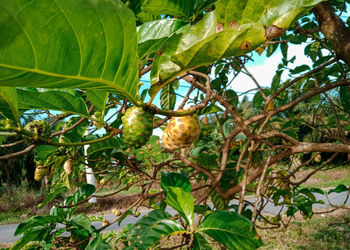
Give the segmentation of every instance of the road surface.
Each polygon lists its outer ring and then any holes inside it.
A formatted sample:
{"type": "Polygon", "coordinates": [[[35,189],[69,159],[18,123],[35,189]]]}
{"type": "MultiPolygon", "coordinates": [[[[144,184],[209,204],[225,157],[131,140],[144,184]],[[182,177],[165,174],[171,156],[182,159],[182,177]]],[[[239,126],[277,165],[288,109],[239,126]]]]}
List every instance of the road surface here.
{"type": "MultiPolygon", "coordinates": [[[[14,233],[18,225],[19,224],[11,224],[7,225],[0,225],[0,242],[14,242],[18,240],[21,236],[14,237],[14,233]]],[[[119,226],[115,223],[105,229],[104,231],[109,231],[113,230],[122,229],[126,225],[130,223],[134,223],[143,216],[149,212],[147,211],[141,211],[141,215],[137,218],[132,216],[127,217],[119,226]]],[[[342,205],[346,198],[347,192],[341,193],[333,193],[329,195],[330,200],[333,205],[342,205]]],[[[317,209],[329,207],[329,204],[324,195],[315,194],[317,200],[323,200],[326,204],[314,204],[312,208],[317,209]]],[[[269,202],[263,211],[264,213],[277,214],[281,208],[270,203],[269,202]]],[[[105,218],[110,221],[113,221],[116,217],[111,214],[109,215],[105,215],[105,218]]],[[[94,222],[92,223],[96,228],[100,228],[103,224],[100,222],[94,222]]],[[[172,214],[174,213],[174,210],[171,208],[167,211],[172,214]]],[[[346,205],[350,206],[350,198],[346,205]]]]}

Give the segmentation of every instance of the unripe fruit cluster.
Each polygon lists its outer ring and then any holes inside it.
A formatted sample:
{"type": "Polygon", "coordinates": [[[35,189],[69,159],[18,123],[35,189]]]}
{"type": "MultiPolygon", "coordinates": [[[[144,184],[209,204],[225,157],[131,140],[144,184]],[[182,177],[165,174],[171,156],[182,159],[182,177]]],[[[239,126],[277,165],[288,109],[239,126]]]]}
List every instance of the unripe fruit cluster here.
{"type": "MultiPolygon", "coordinates": [[[[50,136],[50,127],[48,122],[41,120],[35,120],[30,122],[23,128],[26,130],[44,138],[44,139],[48,139],[50,136]]],[[[24,136],[24,139],[29,142],[33,141],[32,140],[30,137],[26,136],[24,136]]],[[[39,139],[34,137],[33,139],[35,141],[39,139]]]]}

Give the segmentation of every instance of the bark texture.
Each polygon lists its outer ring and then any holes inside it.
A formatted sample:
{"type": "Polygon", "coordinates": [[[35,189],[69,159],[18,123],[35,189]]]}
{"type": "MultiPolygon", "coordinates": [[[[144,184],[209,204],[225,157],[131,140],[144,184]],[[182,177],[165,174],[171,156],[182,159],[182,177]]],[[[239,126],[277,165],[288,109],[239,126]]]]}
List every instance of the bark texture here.
{"type": "Polygon", "coordinates": [[[323,2],[315,7],[313,11],[315,15],[321,31],[333,47],[338,57],[345,61],[350,66],[350,30],[346,26],[342,20],[336,15],[331,5],[327,2],[323,2]]]}

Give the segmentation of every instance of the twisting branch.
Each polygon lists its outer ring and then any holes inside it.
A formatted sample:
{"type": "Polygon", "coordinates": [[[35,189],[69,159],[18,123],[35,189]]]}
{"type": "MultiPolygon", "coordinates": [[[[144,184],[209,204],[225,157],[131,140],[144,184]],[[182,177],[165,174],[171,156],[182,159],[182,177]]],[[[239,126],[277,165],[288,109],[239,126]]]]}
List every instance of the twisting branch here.
{"type": "Polygon", "coordinates": [[[0,156],[0,160],[5,160],[18,157],[18,156],[28,153],[33,149],[35,148],[35,145],[30,145],[32,146],[29,146],[25,149],[24,150],[9,154],[2,156],[0,156]]]}

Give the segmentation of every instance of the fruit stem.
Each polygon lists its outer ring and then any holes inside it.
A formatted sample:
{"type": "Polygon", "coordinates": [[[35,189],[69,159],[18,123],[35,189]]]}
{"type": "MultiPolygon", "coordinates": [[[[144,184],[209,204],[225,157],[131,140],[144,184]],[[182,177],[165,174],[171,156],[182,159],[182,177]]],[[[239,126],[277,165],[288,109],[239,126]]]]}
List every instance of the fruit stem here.
{"type": "Polygon", "coordinates": [[[180,110],[176,111],[170,110],[169,111],[165,110],[159,108],[153,104],[150,105],[143,103],[143,105],[139,107],[141,107],[145,110],[146,110],[155,114],[159,114],[165,116],[171,117],[175,116],[178,117],[183,116],[195,114],[196,110],[191,108],[187,110],[180,110]]]}

